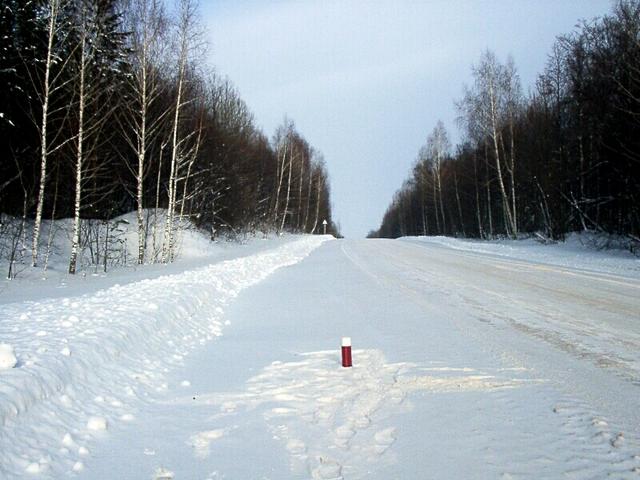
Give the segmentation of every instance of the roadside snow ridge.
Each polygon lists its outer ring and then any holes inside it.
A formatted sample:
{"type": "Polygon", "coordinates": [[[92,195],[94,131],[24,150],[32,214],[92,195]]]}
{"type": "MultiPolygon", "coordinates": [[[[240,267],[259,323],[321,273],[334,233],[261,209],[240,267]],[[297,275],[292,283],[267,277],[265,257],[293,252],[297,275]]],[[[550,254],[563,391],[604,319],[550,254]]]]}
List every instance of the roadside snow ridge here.
{"type": "MultiPolygon", "coordinates": [[[[0,479],[23,478],[26,473],[39,474],[39,478],[56,478],[85,468],[80,458],[89,454],[88,445],[103,435],[108,435],[108,426],[124,421],[136,421],[133,412],[156,393],[167,390],[166,374],[193,350],[221,335],[225,324],[223,317],[225,306],[244,289],[259,282],[280,268],[297,263],[330,237],[310,236],[296,239],[272,250],[214,264],[182,273],[110,288],[79,297],[5,304],[0,313],[0,340],[8,343],[0,345],[0,479]]],[[[168,472],[159,472],[157,478],[171,478],[168,472]]],[[[210,434],[201,444],[214,440],[210,434]]]]}

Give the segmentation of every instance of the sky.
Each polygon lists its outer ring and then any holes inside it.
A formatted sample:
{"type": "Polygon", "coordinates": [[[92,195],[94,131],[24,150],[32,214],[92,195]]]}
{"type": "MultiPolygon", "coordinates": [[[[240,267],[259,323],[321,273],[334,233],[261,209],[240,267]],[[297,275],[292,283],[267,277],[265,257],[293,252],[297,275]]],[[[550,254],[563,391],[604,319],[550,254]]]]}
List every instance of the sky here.
{"type": "Polygon", "coordinates": [[[202,2],[202,21],[209,43],[208,60],[218,73],[231,79],[254,115],[256,124],[269,138],[286,115],[294,121],[298,130],[312,146],[324,154],[330,177],[334,221],[339,222],[342,234],[350,238],[362,237],[380,225],[383,215],[395,192],[409,175],[420,148],[439,119],[443,121],[454,144],[462,139],[456,121],[455,101],[461,97],[463,85],[471,83],[471,69],[485,49],[493,50],[502,62],[511,54],[517,66],[525,93],[534,86],[537,75],[541,73],[556,36],[570,33],[581,19],[590,19],[608,13],[612,6],[611,0],[425,0],[402,1],[364,0],[272,1],[210,0],[202,2]]]}

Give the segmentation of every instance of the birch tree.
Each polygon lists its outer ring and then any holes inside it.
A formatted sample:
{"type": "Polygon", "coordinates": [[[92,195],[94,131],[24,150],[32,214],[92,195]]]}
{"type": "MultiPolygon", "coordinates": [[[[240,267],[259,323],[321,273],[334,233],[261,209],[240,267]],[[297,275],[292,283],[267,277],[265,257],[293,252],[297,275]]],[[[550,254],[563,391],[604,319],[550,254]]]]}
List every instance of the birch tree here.
{"type": "Polygon", "coordinates": [[[312,190],[313,180],[313,163],[317,154],[312,148],[309,164],[309,167],[307,168],[308,178],[308,182],[306,192],[307,192],[306,197],[304,218],[302,226],[302,231],[307,233],[307,229],[310,211],[311,205],[312,190]]]}
{"type": "Polygon", "coordinates": [[[58,59],[54,50],[55,40],[59,32],[58,18],[60,9],[60,0],[49,0],[46,6],[48,18],[46,58],[45,56],[44,67],[43,91],[41,96],[42,110],[42,114],[39,126],[40,130],[40,177],[36,211],[33,230],[32,247],[32,267],[37,265],[40,231],[45,195],[45,190],[47,182],[47,167],[49,155],[49,149],[47,131],[49,124],[49,112],[50,96],[55,90],[55,83],[52,77],[52,69],[54,61],[58,59]]]}
{"type": "Polygon", "coordinates": [[[77,261],[80,245],[80,236],[81,220],[80,216],[82,195],[83,165],[85,158],[85,108],[89,97],[88,70],[91,59],[94,54],[94,45],[88,40],[91,18],[91,13],[87,4],[83,4],[80,8],[79,29],[79,57],[77,87],[78,104],[77,109],[77,130],[75,156],[75,190],[74,215],[71,245],[71,253],[68,270],[70,274],[76,274],[77,261]]]}
{"type": "Polygon", "coordinates": [[[315,209],[314,222],[310,232],[311,234],[315,233],[317,227],[318,227],[320,219],[320,211],[321,205],[322,195],[325,185],[325,180],[323,164],[322,161],[316,168],[316,185],[315,192],[316,196],[315,201],[315,209]]]}
{"type": "Polygon", "coordinates": [[[162,60],[163,46],[166,41],[165,33],[167,24],[161,0],[128,0],[126,9],[129,13],[127,26],[130,33],[132,56],[132,71],[128,81],[133,97],[124,116],[125,138],[136,159],[135,164],[127,163],[135,178],[136,186],[136,210],[138,241],[137,264],[144,264],[146,236],[145,220],[143,214],[144,204],[144,184],[151,149],[162,131],[166,117],[169,111],[155,108],[159,96],[166,92],[160,74],[160,67],[162,60]]]}
{"type": "Polygon", "coordinates": [[[273,142],[278,160],[277,164],[276,175],[275,196],[273,210],[273,223],[274,227],[278,225],[279,219],[280,196],[282,191],[285,174],[291,153],[291,139],[292,133],[295,127],[291,121],[285,117],[282,125],[278,127],[275,133],[273,142]]]}
{"type": "Polygon", "coordinates": [[[521,106],[523,101],[519,76],[513,58],[509,56],[502,72],[502,88],[504,95],[505,120],[508,126],[509,138],[509,159],[507,165],[507,169],[509,174],[511,195],[512,234],[516,237],[518,233],[516,179],[515,125],[521,110],[521,106]]]}
{"type": "Polygon", "coordinates": [[[77,268],[77,261],[80,249],[81,215],[84,177],[87,160],[92,159],[94,166],[89,173],[95,173],[96,169],[101,167],[96,152],[101,143],[102,128],[114,112],[116,106],[112,103],[113,93],[121,86],[116,83],[118,72],[122,71],[124,62],[123,47],[124,38],[119,30],[119,18],[113,2],[95,2],[91,0],[82,0],[77,7],[75,18],[76,22],[77,42],[74,87],[77,130],[74,137],[74,172],[75,180],[71,252],[68,272],[75,275],[77,268]]]}
{"type": "Polygon", "coordinates": [[[495,164],[496,176],[500,192],[505,220],[505,230],[508,235],[514,237],[517,233],[517,227],[511,202],[505,186],[503,170],[503,160],[500,152],[501,130],[501,122],[505,115],[505,90],[504,85],[505,69],[498,61],[492,52],[486,51],[482,55],[478,65],[471,68],[474,79],[474,86],[470,89],[466,89],[462,102],[463,108],[467,115],[474,117],[470,121],[478,127],[484,136],[490,139],[492,145],[495,164]]]}
{"type": "Polygon", "coordinates": [[[293,164],[293,159],[296,157],[294,156],[300,154],[296,150],[292,141],[290,141],[290,148],[289,159],[287,165],[288,174],[287,179],[286,194],[283,213],[282,214],[281,222],[278,230],[278,234],[283,232],[288,213],[290,199],[292,182],[293,164]]]}
{"type": "Polygon", "coordinates": [[[434,203],[436,214],[436,221],[439,213],[440,214],[442,227],[441,233],[445,233],[446,229],[446,224],[442,195],[442,162],[448,154],[451,147],[446,130],[443,123],[439,120],[427,140],[428,157],[434,174],[434,203]]]}
{"type": "Polygon", "coordinates": [[[186,94],[187,68],[190,58],[196,48],[197,40],[196,24],[197,4],[196,0],[179,0],[178,7],[178,22],[176,26],[177,52],[176,93],[174,105],[171,132],[171,147],[170,170],[168,185],[168,204],[164,235],[162,255],[162,263],[172,262],[175,252],[174,223],[175,217],[177,182],[180,164],[185,158],[186,143],[189,134],[182,131],[183,121],[181,115],[185,107],[190,101],[186,94]]]}

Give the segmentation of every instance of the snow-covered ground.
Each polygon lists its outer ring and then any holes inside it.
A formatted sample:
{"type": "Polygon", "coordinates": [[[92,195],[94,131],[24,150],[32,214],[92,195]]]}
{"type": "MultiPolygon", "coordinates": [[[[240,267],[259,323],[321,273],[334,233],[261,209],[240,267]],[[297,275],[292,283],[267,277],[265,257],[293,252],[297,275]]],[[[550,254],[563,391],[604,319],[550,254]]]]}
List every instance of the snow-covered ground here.
{"type": "MultiPolygon", "coordinates": [[[[90,228],[85,225],[84,235],[97,237],[92,242],[93,246],[84,248],[79,257],[78,274],[68,275],[72,221],[65,219],[54,221],[44,220],[42,228],[43,236],[39,259],[39,268],[30,269],[32,224],[27,223],[23,250],[19,247],[18,262],[14,269],[16,277],[11,280],[6,279],[8,263],[5,257],[0,262],[2,273],[0,280],[0,304],[10,301],[37,299],[48,297],[72,296],[102,289],[118,284],[124,284],[169,274],[179,273],[207,264],[272,248],[284,239],[272,234],[268,235],[258,234],[230,241],[222,236],[215,242],[211,242],[208,237],[189,224],[183,229],[177,229],[177,261],[168,265],[160,264],[159,259],[162,248],[162,229],[164,225],[164,211],[158,211],[158,229],[149,228],[149,236],[144,267],[136,264],[137,247],[136,216],[133,212],[114,219],[109,223],[111,243],[109,253],[110,257],[105,274],[102,258],[106,227],[103,222],[92,220],[90,228]],[[46,271],[44,267],[49,232],[52,233],[50,254],[46,271]]],[[[153,211],[145,211],[145,218],[153,219],[153,211]]],[[[9,254],[0,247],[0,253],[9,254]]]]}
{"type": "MultiPolygon", "coordinates": [[[[223,315],[226,305],[244,289],[266,277],[279,268],[298,262],[328,237],[287,237],[266,241],[256,240],[248,247],[225,248],[222,253],[210,248],[210,255],[190,255],[186,260],[164,268],[157,266],[132,272],[125,269],[99,278],[66,279],[61,274],[45,280],[38,280],[40,293],[31,285],[15,291],[13,283],[3,292],[0,318],[0,478],[21,478],[26,474],[42,474],[55,479],[66,473],[81,471],[95,441],[116,424],[134,421],[136,413],[152,395],[168,388],[166,376],[186,355],[220,335],[225,323],[223,315]],[[183,270],[197,260],[200,267],[183,270]],[[144,274],[153,278],[139,279],[144,274]]],[[[19,278],[14,282],[19,285],[30,282],[19,278]]]]}
{"type": "Polygon", "coordinates": [[[640,478],[640,275],[637,258],[582,251],[580,261],[567,260],[563,246],[513,245],[506,247],[437,239],[329,241],[324,237],[290,237],[265,241],[266,246],[229,248],[225,258],[204,266],[165,276],[88,289],[88,293],[26,300],[0,305],[0,338],[9,365],[13,354],[18,364],[0,371],[0,477],[12,478],[235,479],[385,479],[640,478]],[[352,336],[354,368],[340,367],[340,337],[352,336]]]}

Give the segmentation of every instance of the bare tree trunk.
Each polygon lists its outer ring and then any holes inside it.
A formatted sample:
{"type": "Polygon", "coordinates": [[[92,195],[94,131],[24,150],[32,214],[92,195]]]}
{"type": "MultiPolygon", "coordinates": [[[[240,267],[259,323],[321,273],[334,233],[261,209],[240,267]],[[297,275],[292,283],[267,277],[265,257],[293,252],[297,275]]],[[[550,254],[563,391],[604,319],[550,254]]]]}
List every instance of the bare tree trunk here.
{"type": "Polygon", "coordinates": [[[509,57],[505,66],[502,71],[503,79],[503,91],[506,101],[506,111],[509,129],[510,141],[509,161],[507,164],[510,178],[511,210],[511,228],[514,237],[518,236],[518,226],[516,184],[515,168],[516,162],[515,139],[515,124],[518,108],[521,98],[521,92],[519,79],[513,59],[509,57]]]}
{"type": "Polygon", "coordinates": [[[481,216],[480,203],[479,189],[478,182],[477,159],[477,154],[474,148],[473,156],[474,170],[474,184],[475,190],[476,212],[477,222],[478,226],[478,230],[480,238],[484,238],[484,234],[481,216]]]}
{"type": "Polygon", "coordinates": [[[459,193],[457,178],[457,174],[454,169],[454,181],[456,198],[460,222],[460,224],[463,236],[466,237],[466,235],[464,225],[461,203],[459,193]]]}
{"type": "Polygon", "coordinates": [[[296,226],[297,230],[301,230],[302,196],[303,185],[304,165],[305,156],[302,154],[300,161],[300,173],[299,177],[298,200],[298,205],[296,217],[297,218],[296,222],[296,226]]]}
{"type": "Polygon", "coordinates": [[[40,158],[41,162],[40,171],[40,180],[35,219],[34,223],[32,249],[32,267],[38,266],[37,265],[40,231],[42,218],[47,177],[47,168],[48,152],[47,133],[50,92],[50,79],[53,51],[53,40],[55,35],[59,0],[49,0],[49,22],[48,27],[47,50],[45,65],[44,91],[42,100],[42,113],[40,129],[40,158]]]}
{"type": "Polygon", "coordinates": [[[181,148],[180,142],[178,138],[178,132],[180,124],[180,115],[183,104],[183,93],[187,60],[188,55],[189,31],[191,20],[190,4],[189,0],[181,0],[180,25],[180,48],[177,85],[177,92],[175,104],[171,138],[171,144],[172,150],[171,157],[169,183],[167,216],[165,225],[162,256],[161,261],[165,263],[172,261],[174,253],[174,223],[176,192],[178,169],[178,163],[180,155],[179,149],[181,148]]]}
{"type": "Polygon", "coordinates": [[[304,220],[303,225],[303,231],[306,232],[308,223],[310,207],[311,195],[312,188],[313,168],[310,162],[309,169],[309,178],[307,192],[306,204],[304,220]]]}
{"type": "Polygon", "coordinates": [[[184,181],[180,212],[179,218],[182,220],[184,215],[184,211],[185,203],[187,196],[187,189],[188,183],[193,165],[197,159],[199,152],[202,140],[202,135],[204,130],[203,126],[204,120],[204,108],[201,112],[199,123],[198,132],[196,143],[190,160],[188,164],[186,176],[184,181]]]}
{"type": "Polygon", "coordinates": [[[289,206],[290,196],[291,184],[293,165],[293,150],[290,155],[289,164],[289,170],[287,184],[287,193],[286,197],[285,206],[279,231],[280,233],[283,231],[286,219],[289,206]]]}
{"type": "Polygon", "coordinates": [[[317,181],[317,186],[316,205],[315,218],[313,226],[310,233],[313,234],[318,224],[319,218],[320,203],[322,186],[322,179],[321,175],[319,175],[317,181]]]}
{"type": "Polygon", "coordinates": [[[437,178],[438,188],[438,192],[440,207],[440,211],[442,218],[442,234],[446,234],[446,227],[445,216],[442,197],[441,171],[441,160],[439,157],[438,161],[437,178]]]}
{"type": "Polygon", "coordinates": [[[51,222],[49,228],[48,237],[43,269],[46,271],[48,267],[48,263],[52,246],[53,239],[54,235],[54,229],[56,212],[58,195],[59,179],[59,170],[57,170],[56,175],[54,191],[53,206],[52,204],[51,222]]]}
{"type": "Polygon", "coordinates": [[[85,78],[87,65],[86,50],[86,31],[82,32],[80,47],[82,56],[80,65],[78,127],[76,157],[76,178],[75,189],[74,218],[72,238],[72,246],[68,272],[71,274],[76,274],[77,261],[79,246],[81,221],[80,216],[81,204],[82,176],[83,158],[84,154],[83,150],[84,134],[84,111],[86,99],[85,96],[85,78]]]}
{"type": "Polygon", "coordinates": [[[175,188],[177,172],[178,151],[178,134],[179,118],[182,94],[183,79],[181,73],[178,83],[178,92],[175,107],[174,120],[172,130],[172,153],[170,163],[169,188],[168,193],[168,206],[164,232],[163,247],[161,262],[166,263],[171,260],[173,245],[173,226],[175,206],[175,188]]]}
{"type": "Polygon", "coordinates": [[[156,236],[158,221],[157,216],[159,208],[160,189],[162,168],[162,164],[163,152],[166,145],[162,144],[160,148],[159,159],[159,163],[156,184],[155,200],[154,217],[152,228],[153,257],[155,263],[157,260],[157,253],[156,248],[157,240],[156,236]]]}
{"type": "Polygon", "coordinates": [[[277,173],[278,181],[276,192],[276,196],[275,200],[273,220],[275,226],[278,221],[279,200],[284,174],[285,164],[286,158],[286,154],[288,143],[289,142],[285,141],[284,148],[282,155],[282,160],[278,164],[278,169],[277,173]]]}
{"type": "Polygon", "coordinates": [[[513,118],[510,118],[509,124],[510,132],[510,167],[509,171],[510,175],[511,192],[512,210],[513,232],[517,238],[518,233],[517,210],[516,192],[515,173],[515,150],[514,131],[513,118]]]}
{"type": "Polygon", "coordinates": [[[23,236],[25,231],[26,221],[27,197],[27,192],[23,184],[23,214],[20,223],[20,227],[12,232],[10,247],[9,266],[7,277],[8,280],[13,280],[16,276],[16,263],[20,244],[22,243],[24,249],[24,241],[23,236]]]}
{"type": "MultiPolygon", "coordinates": [[[[580,170],[579,177],[580,199],[577,203],[581,202],[585,202],[585,160],[583,142],[583,137],[581,133],[578,136],[579,154],[580,170]]],[[[577,209],[580,219],[582,226],[584,232],[588,230],[585,220],[584,209],[577,209]]],[[[580,112],[580,118],[582,118],[582,112],[580,112]]]]}
{"type": "MultiPolygon", "coordinates": [[[[439,214],[438,204],[437,187],[437,183],[435,177],[433,180],[433,196],[434,208],[436,224],[436,235],[440,235],[443,233],[440,227],[439,214]]],[[[434,177],[436,176],[434,170],[434,177]]]]}
{"type": "Polygon", "coordinates": [[[549,209],[546,195],[540,184],[539,179],[535,178],[537,186],[539,190],[541,195],[541,199],[540,206],[546,228],[548,238],[554,238],[554,233],[549,209]]]}
{"type": "Polygon", "coordinates": [[[124,137],[135,155],[136,165],[129,165],[129,155],[122,155],[136,181],[136,216],[138,241],[137,264],[144,264],[147,245],[149,216],[144,216],[144,182],[147,171],[148,150],[162,128],[166,117],[171,110],[171,106],[162,112],[153,112],[152,107],[163,92],[155,61],[160,54],[158,47],[166,38],[164,30],[164,16],[161,0],[123,0],[123,7],[132,12],[125,16],[128,23],[123,27],[129,32],[133,54],[131,65],[132,71],[128,77],[130,89],[133,93],[133,102],[127,102],[126,111],[122,126],[124,137]]]}
{"type": "MultiPolygon", "coordinates": [[[[517,236],[517,226],[515,208],[516,207],[515,194],[516,189],[515,184],[514,170],[515,166],[515,155],[513,151],[514,143],[512,136],[510,139],[510,147],[511,149],[508,156],[506,149],[503,134],[499,133],[500,144],[503,154],[503,158],[509,158],[509,162],[505,161],[508,174],[509,172],[510,190],[510,194],[511,212],[512,216],[510,220],[510,227],[514,237],[517,236]]],[[[511,135],[513,135],[513,129],[510,123],[511,135]]],[[[505,220],[510,219],[505,213],[505,220]]]]}
{"type": "Polygon", "coordinates": [[[485,164],[486,187],[487,195],[487,209],[488,217],[489,235],[492,239],[494,235],[493,224],[493,215],[492,206],[491,189],[489,171],[488,146],[485,140],[484,144],[485,164]]]}
{"type": "Polygon", "coordinates": [[[105,236],[104,243],[103,266],[103,272],[106,273],[107,271],[108,262],[109,256],[109,242],[110,224],[109,220],[104,221],[105,227],[105,236]]]}
{"type": "Polygon", "coordinates": [[[28,192],[25,186],[22,168],[14,154],[13,159],[16,165],[18,172],[18,176],[23,193],[23,202],[22,217],[20,222],[20,226],[17,230],[13,227],[14,223],[11,218],[7,223],[12,231],[11,236],[9,258],[9,267],[7,277],[8,281],[15,278],[17,274],[15,268],[19,249],[20,251],[20,256],[23,257],[26,244],[25,232],[27,211],[28,197],[28,192]],[[18,249],[20,244],[22,244],[22,248],[18,249]]]}
{"type": "Polygon", "coordinates": [[[427,211],[425,189],[426,191],[426,182],[424,174],[424,170],[423,166],[420,166],[420,182],[421,204],[421,211],[423,236],[428,236],[428,222],[427,211]]]}
{"type": "Polygon", "coordinates": [[[509,201],[504,184],[498,142],[499,138],[497,112],[495,87],[492,78],[489,82],[489,87],[491,118],[491,128],[495,159],[496,169],[498,182],[502,198],[503,209],[506,219],[505,226],[507,235],[513,237],[513,221],[509,201]]]}
{"type": "Polygon", "coordinates": [[[146,128],[147,114],[147,78],[146,55],[144,52],[143,57],[141,95],[141,120],[139,140],[138,159],[138,168],[136,181],[137,185],[137,191],[136,195],[137,203],[138,244],[138,250],[137,263],[141,266],[144,262],[144,257],[146,241],[146,234],[143,215],[143,195],[146,149],[147,133],[146,128]]]}

